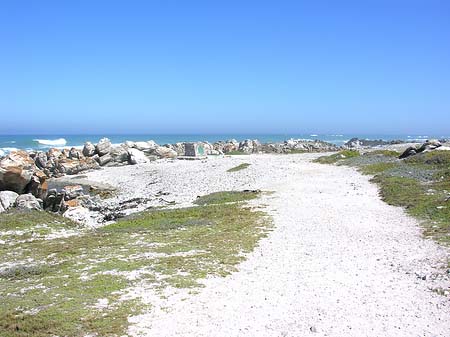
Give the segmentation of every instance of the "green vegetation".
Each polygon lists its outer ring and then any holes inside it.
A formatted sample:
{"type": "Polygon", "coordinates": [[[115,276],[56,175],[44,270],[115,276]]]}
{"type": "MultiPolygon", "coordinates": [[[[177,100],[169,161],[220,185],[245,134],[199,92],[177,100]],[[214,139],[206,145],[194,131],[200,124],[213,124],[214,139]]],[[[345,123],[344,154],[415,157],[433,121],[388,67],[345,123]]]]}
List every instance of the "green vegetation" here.
{"type": "Polygon", "coordinates": [[[229,172],[236,172],[247,168],[252,164],[247,163],[243,163],[239,165],[228,170],[226,171],[229,172]]]}
{"type": "Polygon", "coordinates": [[[226,153],[226,155],[248,155],[250,154],[242,151],[234,150],[236,151],[231,151],[226,153]]]}
{"type": "Polygon", "coordinates": [[[326,156],[322,156],[316,159],[315,162],[323,164],[332,164],[338,162],[339,160],[356,157],[360,155],[361,154],[357,151],[351,150],[344,150],[339,152],[332,155],[326,156]]]}
{"type": "Polygon", "coordinates": [[[100,336],[119,336],[126,333],[128,316],[139,313],[143,308],[137,299],[128,301],[125,296],[133,287],[144,284],[157,293],[167,287],[197,287],[202,285],[201,280],[209,275],[225,276],[237,269],[236,265],[244,259],[244,254],[253,250],[259,239],[265,236],[270,228],[270,220],[261,212],[252,210],[243,203],[235,202],[255,198],[258,193],[244,192],[225,192],[203,197],[202,206],[186,208],[145,212],[95,230],[84,230],[65,218],[43,212],[10,213],[0,214],[0,240],[6,241],[0,247],[0,336],[83,336],[87,334],[96,334],[100,336]],[[25,240],[12,235],[11,231],[21,231],[21,235],[35,231],[36,224],[46,224],[45,230],[55,233],[65,230],[75,232],[73,236],[49,238],[35,235],[25,240]]]}
{"type": "Polygon", "coordinates": [[[249,190],[247,191],[231,191],[217,192],[206,195],[198,198],[194,203],[198,205],[204,205],[221,204],[237,202],[250,200],[255,198],[259,196],[260,192],[258,191],[249,190]]]}
{"type": "MultiPolygon", "coordinates": [[[[383,200],[392,205],[405,207],[408,213],[422,220],[425,235],[445,244],[450,244],[450,151],[436,151],[418,154],[403,160],[395,159],[400,154],[390,151],[373,151],[359,157],[345,158],[336,161],[338,165],[356,166],[364,174],[373,175],[372,181],[378,184],[380,188],[380,194],[383,200]]],[[[335,162],[336,155],[329,159],[323,159],[319,162],[335,162]]]]}

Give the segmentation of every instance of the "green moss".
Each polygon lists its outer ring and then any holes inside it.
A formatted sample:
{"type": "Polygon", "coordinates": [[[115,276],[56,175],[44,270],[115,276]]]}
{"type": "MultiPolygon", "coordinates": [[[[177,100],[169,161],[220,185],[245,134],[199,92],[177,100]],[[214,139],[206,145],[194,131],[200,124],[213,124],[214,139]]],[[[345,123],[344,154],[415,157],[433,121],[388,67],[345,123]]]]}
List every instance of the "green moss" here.
{"type": "Polygon", "coordinates": [[[378,174],[384,172],[397,166],[397,164],[396,163],[388,162],[383,162],[379,163],[371,164],[367,165],[363,165],[360,167],[360,171],[365,174],[372,175],[378,174]]]}
{"type": "Polygon", "coordinates": [[[252,164],[247,163],[243,163],[239,165],[227,170],[227,172],[235,172],[246,169],[247,168],[252,164]]]}

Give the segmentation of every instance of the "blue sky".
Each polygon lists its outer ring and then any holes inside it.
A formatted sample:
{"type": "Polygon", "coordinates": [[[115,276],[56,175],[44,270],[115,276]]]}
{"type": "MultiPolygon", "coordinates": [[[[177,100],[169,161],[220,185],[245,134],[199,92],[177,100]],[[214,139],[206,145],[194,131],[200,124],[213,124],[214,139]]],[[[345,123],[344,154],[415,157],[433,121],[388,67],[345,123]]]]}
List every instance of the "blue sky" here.
{"type": "Polygon", "coordinates": [[[0,115],[0,133],[177,133],[345,133],[400,134],[421,133],[450,134],[450,2],[429,0],[307,1],[100,1],[34,1],[8,0],[2,2],[0,14],[0,115]]]}

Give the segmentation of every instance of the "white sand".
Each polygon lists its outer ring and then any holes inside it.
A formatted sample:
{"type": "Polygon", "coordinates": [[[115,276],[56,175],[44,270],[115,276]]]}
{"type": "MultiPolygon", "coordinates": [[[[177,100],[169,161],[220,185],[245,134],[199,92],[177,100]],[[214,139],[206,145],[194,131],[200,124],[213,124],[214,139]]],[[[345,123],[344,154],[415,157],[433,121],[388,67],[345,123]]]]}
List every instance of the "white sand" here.
{"type": "Polygon", "coordinates": [[[131,318],[130,334],[137,336],[394,336],[450,336],[450,310],[448,298],[429,290],[438,287],[449,288],[448,278],[443,274],[448,251],[431,241],[422,239],[417,221],[406,215],[401,208],[392,207],[379,200],[376,186],[351,168],[314,164],[308,161],[318,155],[254,155],[250,156],[212,159],[207,162],[160,162],[137,167],[112,168],[88,174],[90,179],[96,179],[121,187],[124,196],[150,196],[161,190],[170,193],[166,198],[186,205],[198,195],[226,189],[259,188],[276,192],[257,201],[274,217],[275,229],[239,267],[239,271],[226,278],[212,278],[205,281],[205,286],[195,296],[184,290],[168,290],[168,299],[162,299],[144,287],[134,289],[134,294],[154,305],[148,313],[131,318]],[[225,173],[226,169],[241,163],[248,162],[252,164],[247,170],[234,173],[225,173]]]}

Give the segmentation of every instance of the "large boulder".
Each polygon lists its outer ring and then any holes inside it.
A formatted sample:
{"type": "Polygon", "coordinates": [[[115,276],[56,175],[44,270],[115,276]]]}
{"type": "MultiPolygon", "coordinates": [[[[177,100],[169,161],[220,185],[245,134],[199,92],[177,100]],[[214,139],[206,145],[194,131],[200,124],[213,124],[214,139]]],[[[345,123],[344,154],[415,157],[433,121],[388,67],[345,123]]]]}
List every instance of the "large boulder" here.
{"type": "Polygon", "coordinates": [[[44,152],[37,152],[34,158],[36,166],[40,168],[41,169],[45,169],[47,165],[48,161],[47,154],[44,152]]]}
{"type": "Polygon", "coordinates": [[[110,153],[106,154],[100,157],[98,157],[97,161],[100,166],[103,166],[111,162],[112,160],[112,158],[110,154],[108,154],[110,153]]]}
{"type": "Polygon", "coordinates": [[[128,158],[128,149],[126,145],[121,145],[112,148],[110,153],[109,154],[114,162],[119,163],[127,162],[128,158]]]}
{"type": "Polygon", "coordinates": [[[129,164],[133,165],[147,163],[150,161],[148,157],[145,154],[145,153],[139,150],[134,148],[130,148],[129,150],[128,148],[128,160],[129,164]]]}
{"type": "Polygon", "coordinates": [[[15,201],[19,195],[15,192],[11,191],[0,191],[0,207],[1,207],[5,210],[9,209],[9,208],[14,206],[15,201]]]}
{"type": "Polygon", "coordinates": [[[73,147],[69,150],[68,158],[69,157],[71,159],[81,159],[83,156],[82,152],[79,150],[73,147]]]}
{"type": "Polygon", "coordinates": [[[176,151],[168,147],[160,146],[154,150],[154,154],[162,158],[174,158],[178,155],[176,151]]]}
{"type": "Polygon", "coordinates": [[[148,140],[150,141],[142,142],[135,142],[133,147],[141,151],[143,151],[149,153],[153,152],[158,146],[159,145],[152,140],[148,140]]]}
{"type": "Polygon", "coordinates": [[[92,156],[87,158],[83,158],[79,160],[75,160],[69,159],[60,160],[57,165],[58,172],[62,174],[66,174],[70,175],[77,174],[83,171],[97,169],[100,167],[96,160],[92,156]]]}
{"type": "Polygon", "coordinates": [[[96,146],[96,152],[100,157],[110,152],[112,147],[110,140],[107,138],[102,138],[96,146]]]}
{"type": "Polygon", "coordinates": [[[16,208],[20,209],[29,210],[42,210],[42,201],[31,194],[23,194],[19,196],[16,198],[15,203],[16,208]]]}
{"type": "Polygon", "coordinates": [[[22,150],[12,152],[0,160],[0,190],[10,190],[19,193],[24,193],[33,176],[34,173],[37,169],[34,160],[30,157],[26,151],[20,151],[22,150]]]}
{"type": "Polygon", "coordinates": [[[86,142],[84,145],[82,152],[83,155],[87,157],[92,157],[95,153],[96,149],[94,145],[90,142],[86,142]]]}

